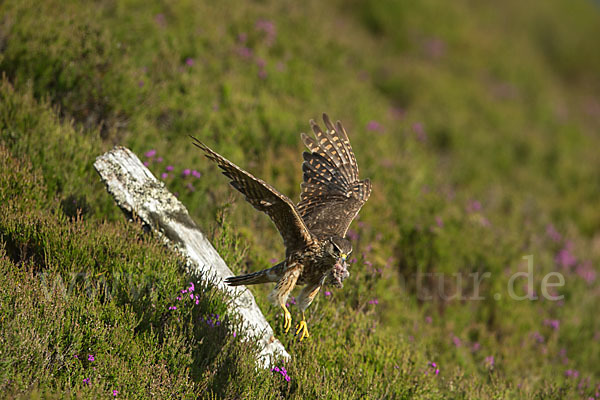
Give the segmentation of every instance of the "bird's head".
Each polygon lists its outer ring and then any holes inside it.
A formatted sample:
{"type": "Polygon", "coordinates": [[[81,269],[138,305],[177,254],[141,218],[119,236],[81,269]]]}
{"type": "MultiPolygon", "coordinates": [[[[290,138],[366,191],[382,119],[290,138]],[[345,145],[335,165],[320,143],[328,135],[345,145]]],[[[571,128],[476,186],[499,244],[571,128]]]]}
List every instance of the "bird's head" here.
{"type": "Polygon", "coordinates": [[[346,261],[352,251],[352,246],[350,241],[344,238],[334,236],[329,239],[324,250],[331,256],[335,263],[329,277],[328,282],[339,288],[343,286],[342,282],[350,275],[347,269],[347,263],[346,261]]]}
{"type": "Polygon", "coordinates": [[[329,238],[326,244],[325,249],[326,251],[333,259],[345,262],[348,257],[352,251],[352,246],[350,241],[344,238],[335,236],[329,238]]]}

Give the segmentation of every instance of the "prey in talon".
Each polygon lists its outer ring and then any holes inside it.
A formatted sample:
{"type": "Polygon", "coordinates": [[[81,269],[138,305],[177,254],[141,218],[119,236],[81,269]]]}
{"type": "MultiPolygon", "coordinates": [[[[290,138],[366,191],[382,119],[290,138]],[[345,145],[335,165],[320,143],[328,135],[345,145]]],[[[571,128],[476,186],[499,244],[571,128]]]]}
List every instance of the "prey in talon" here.
{"type": "Polygon", "coordinates": [[[193,144],[202,150],[208,158],[216,163],[230,180],[230,184],[241,193],[254,208],[267,214],[275,224],[282,237],[286,251],[285,258],[273,267],[249,274],[226,278],[226,282],[231,286],[260,284],[272,282],[277,283],[268,297],[272,303],[282,308],[284,315],[284,332],[288,332],[292,325],[292,317],[286,305],[287,299],[296,285],[303,286],[296,303],[303,317],[294,330],[300,341],[310,336],[304,312],[323,286],[328,284],[342,289],[343,282],[348,276],[347,259],[352,251],[352,246],[346,235],[350,224],[371,194],[370,179],[360,180],[357,162],[345,129],[339,121],[333,124],[327,115],[323,113],[324,130],[313,120],[309,121],[315,136],[301,134],[301,139],[309,150],[303,153],[304,160],[302,164],[303,180],[301,187],[300,201],[296,204],[269,184],[247,172],[212,150],[195,137],[193,144]]]}

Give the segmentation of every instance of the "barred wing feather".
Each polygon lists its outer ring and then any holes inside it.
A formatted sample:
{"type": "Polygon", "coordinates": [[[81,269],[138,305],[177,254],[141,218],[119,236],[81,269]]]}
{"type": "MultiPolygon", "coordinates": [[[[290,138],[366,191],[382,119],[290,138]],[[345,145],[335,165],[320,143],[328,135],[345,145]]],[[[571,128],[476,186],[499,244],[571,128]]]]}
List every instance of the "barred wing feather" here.
{"type": "Polygon", "coordinates": [[[369,197],[371,192],[371,184],[369,179],[358,180],[359,172],[357,163],[345,129],[339,121],[334,125],[325,113],[323,119],[327,129],[324,133],[314,119],[310,122],[315,138],[302,134],[302,140],[311,152],[304,152],[302,193],[297,208],[310,231],[320,239],[334,235],[344,237],[350,224],[369,197]]]}

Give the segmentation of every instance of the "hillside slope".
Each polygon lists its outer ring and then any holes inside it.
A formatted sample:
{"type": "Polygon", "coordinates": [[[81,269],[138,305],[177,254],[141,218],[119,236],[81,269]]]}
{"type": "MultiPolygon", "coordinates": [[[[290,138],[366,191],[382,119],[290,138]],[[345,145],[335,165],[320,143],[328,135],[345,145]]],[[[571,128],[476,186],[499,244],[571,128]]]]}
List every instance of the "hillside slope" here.
{"type": "Polygon", "coordinates": [[[224,2],[97,1],[92,3],[8,0],[0,3],[0,202],[0,308],[0,390],[9,397],[240,398],[555,398],[600,398],[600,320],[594,318],[600,294],[600,179],[600,97],[599,6],[589,1],[503,2],[502,6],[463,0],[454,2],[373,0],[294,3],[290,1],[224,2]],[[285,252],[275,228],[227,185],[226,180],[190,143],[189,133],[296,200],[300,192],[302,149],[299,133],[323,112],[345,123],[364,177],[372,178],[373,194],[349,232],[355,243],[349,279],[342,290],[324,290],[308,311],[311,340],[300,343],[282,331],[280,311],[266,301],[270,286],[251,288],[276,333],[294,357],[283,372],[254,370],[253,344],[242,341],[219,293],[181,275],[181,261],[135,224],[127,224],[91,167],[95,157],[118,143],[132,148],[184,203],[235,272],[255,271],[279,260],[285,252]]]}

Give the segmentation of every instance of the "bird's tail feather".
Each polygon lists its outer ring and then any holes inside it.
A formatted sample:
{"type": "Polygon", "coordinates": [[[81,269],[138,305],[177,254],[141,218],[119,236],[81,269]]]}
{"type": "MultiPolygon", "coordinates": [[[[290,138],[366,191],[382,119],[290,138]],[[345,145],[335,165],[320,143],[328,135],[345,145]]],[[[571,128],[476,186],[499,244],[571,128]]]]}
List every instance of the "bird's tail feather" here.
{"type": "Polygon", "coordinates": [[[250,285],[257,284],[272,282],[276,282],[281,275],[279,272],[283,267],[284,262],[281,262],[273,267],[256,272],[248,274],[236,276],[229,277],[224,280],[230,286],[250,285]]]}

